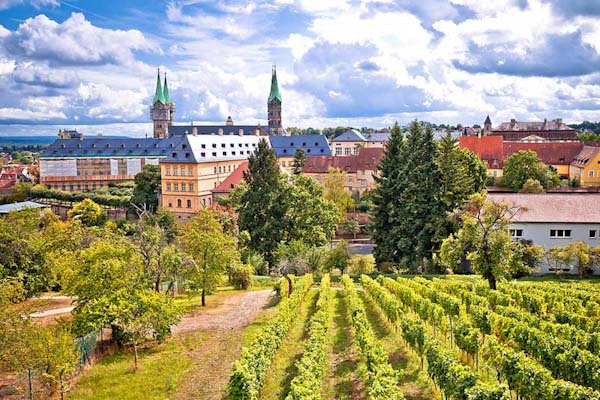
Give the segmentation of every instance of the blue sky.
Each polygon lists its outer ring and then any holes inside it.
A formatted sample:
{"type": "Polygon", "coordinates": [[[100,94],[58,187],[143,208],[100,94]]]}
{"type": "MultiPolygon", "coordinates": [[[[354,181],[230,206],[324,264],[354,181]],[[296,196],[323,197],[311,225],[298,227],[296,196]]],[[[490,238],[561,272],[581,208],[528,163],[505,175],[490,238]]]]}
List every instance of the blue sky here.
{"type": "Polygon", "coordinates": [[[157,67],[167,72],[172,97],[177,104],[176,121],[223,122],[229,114],[236,122],[265,124],[271,65],[276,63],[283,99],[283,117],[285,126],[317,127],[341,125],[381,127],[416,118],[439,123],[481,124],[488,113],[494,124],[513,118],[528,120],[561,118],[570,122],[600,119],[600,0],[263,0],[214,1],[208,0],[154,1],[30,0],[0,0],[0,134],[55,134],[59,127],[79,127],[83,132],[142,136],[150,132],[149,107],[153,93],[157,67]]]}

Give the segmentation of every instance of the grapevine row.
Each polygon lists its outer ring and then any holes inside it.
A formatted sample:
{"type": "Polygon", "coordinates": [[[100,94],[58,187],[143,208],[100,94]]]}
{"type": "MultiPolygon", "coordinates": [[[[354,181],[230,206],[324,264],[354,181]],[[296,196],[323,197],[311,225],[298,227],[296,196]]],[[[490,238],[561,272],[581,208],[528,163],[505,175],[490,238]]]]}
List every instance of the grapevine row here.
{"type": "Polygon", "coordinates": [[[361,357],[364,361],[366,366],[366,378],[368,398],[372,400],[404,400],[404,397],[397,387],[397,374],[388,362],[388,356],[383,347],[376,338],[371,329],[362,303],[358,296],[355,286],[351,278],[346,275],[342,276],[342,282],[344,286],[344,293],[353,332],[356,339],[361,357]]]}
{"type": "Polygon", "coordinates": [[[302,357],[297,364],[298,374],[291,382],[290,392],[285,400],[317,400],[321,398],[322,379],[325,367],[331,312],[331,305],[332,293],[330,289],[330,276],[325,274],[321,280],[319,298],[317,304],[317,310],[311,319],[308,331],[308,339],[304,346],[304,352],[302,357]]]}
{"type": "Polygon", "coordinates": [[[310,273],[296,280],[294,290],[290,297],[285,297],[281,300],[278,311],[270,323],[263,328],[249,348],[243,348],[241,358],[234,363],[228,387],[229,398],[235,400],[257,400],[266,374],[270,366],[273,356],[286,336],[291,323],[296,316],[299,307],[313,283],[313,277],[310,273]]]}

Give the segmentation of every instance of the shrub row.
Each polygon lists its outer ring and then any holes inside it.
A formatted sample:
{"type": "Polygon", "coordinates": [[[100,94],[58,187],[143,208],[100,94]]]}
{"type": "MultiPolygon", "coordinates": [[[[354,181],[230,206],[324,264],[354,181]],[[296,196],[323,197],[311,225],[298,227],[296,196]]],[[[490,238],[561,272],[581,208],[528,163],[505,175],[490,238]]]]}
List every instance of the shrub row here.
{"type": "Polygon", "coordinates": [[[229,398],[235,400],[257,400],[264,381],[265,376],[270,366],[273,357],[286,336],[292,321],[297,315],[297,311],[313,282],[313,277],[310,273],[301,278],[296,280],[294,289],[290,297],[283,297],[280,303],[278,311],[274,318],[263,329],[254,340],[250,347],[243,348],[241,358],[234,363],[228,387],[229,398]]]}
{"type": "Polygon", "coordinates": [[[329,338],[328,339],[331,313],[331,305],[332,293],[330,289],[330,277],[327,273],[321,280],[319,298],[317,304],[317,310],[311,319],[308,331],[308,339],[304,346],[304,352],[302,357],[297,364],[298,375],[291,381],[290,392],[285,400],[316,400],[321,398],[322,379],[325,368],[329,338]]]}

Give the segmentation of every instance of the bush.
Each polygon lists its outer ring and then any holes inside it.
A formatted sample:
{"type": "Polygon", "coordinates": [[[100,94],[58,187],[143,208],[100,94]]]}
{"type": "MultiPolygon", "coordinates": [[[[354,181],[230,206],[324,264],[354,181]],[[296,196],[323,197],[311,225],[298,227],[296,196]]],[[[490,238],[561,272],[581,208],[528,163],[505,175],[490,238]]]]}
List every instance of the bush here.
{"type": "Polygon", "coordinates": [[[352,256],[349,263],[348,272],[351,275],[356,275],[367,274],[375,271],[375,260],[373,255],[356,255],[352,256]]]}
{"type": "Polygon", "coordinates": [[[254,273],[254,269],[252,265],[244,264],[236,264],[229,268],[228,275],[229,282],[236,289],[246,290],[252,286],[252,276],[254,273]]]}

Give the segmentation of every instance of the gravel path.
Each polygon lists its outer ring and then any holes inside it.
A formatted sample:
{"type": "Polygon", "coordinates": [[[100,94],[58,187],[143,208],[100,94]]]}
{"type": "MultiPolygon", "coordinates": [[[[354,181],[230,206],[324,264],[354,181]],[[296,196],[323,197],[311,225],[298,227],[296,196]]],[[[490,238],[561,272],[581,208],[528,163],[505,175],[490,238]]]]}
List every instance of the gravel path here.
{"type": "Polygon", "coordinates": [[[172,331],[174,334],[178,334],[197,331],[230,330],[248,325],[255,318],[258,313],[268,302],[271,296],[274,292],[271,290],[261,290],[257,291],[250,291],[241,293],[227,297],[223,303],[214,308],[210,308],[205,310],[199,309],[190,314],[183,316],[180,322],[172,331]]]}

